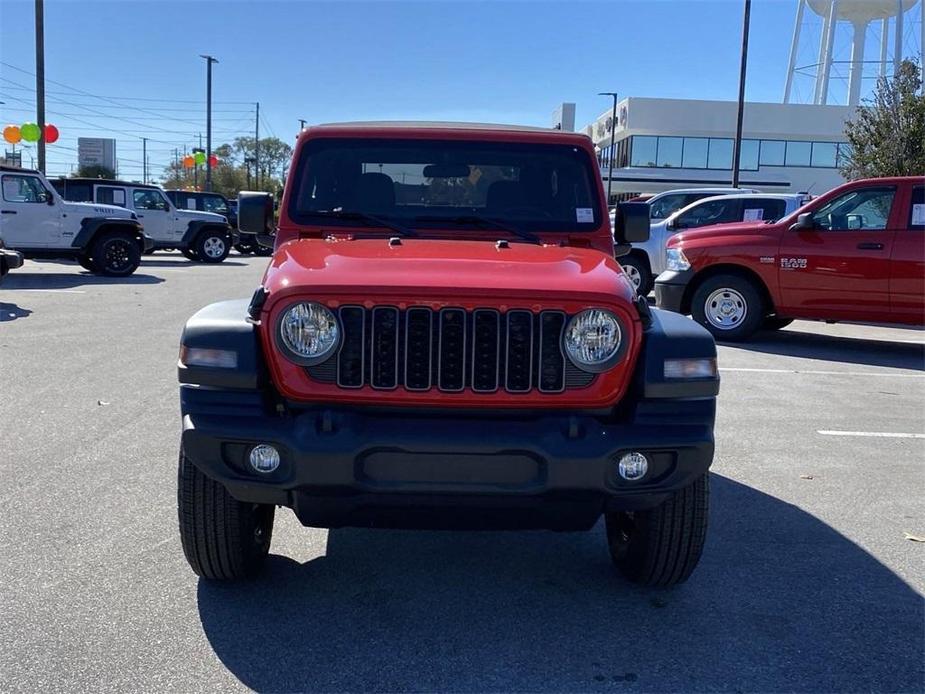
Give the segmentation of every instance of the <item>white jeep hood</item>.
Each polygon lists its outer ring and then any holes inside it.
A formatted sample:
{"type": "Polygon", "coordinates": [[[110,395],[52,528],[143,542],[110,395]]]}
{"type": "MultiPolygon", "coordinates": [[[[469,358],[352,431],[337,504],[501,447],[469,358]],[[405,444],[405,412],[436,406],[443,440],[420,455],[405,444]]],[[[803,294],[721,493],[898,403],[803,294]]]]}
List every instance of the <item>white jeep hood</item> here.
{"type": "Polygon", "coordinates": [[[178,209],[177,212],[179,218],[189,220],[197,220],[220,223],[226,223],[226,218],[222,215],[216,213],[178,209]]]}
{"type": "Polygon", "coordinates": [[[129,219],[134,216],[130,210],[117,206],[94,203],[72,202],[64,202],[65,208],[69,211],[89,217],[99,217],[122,218],[129,219]]]}

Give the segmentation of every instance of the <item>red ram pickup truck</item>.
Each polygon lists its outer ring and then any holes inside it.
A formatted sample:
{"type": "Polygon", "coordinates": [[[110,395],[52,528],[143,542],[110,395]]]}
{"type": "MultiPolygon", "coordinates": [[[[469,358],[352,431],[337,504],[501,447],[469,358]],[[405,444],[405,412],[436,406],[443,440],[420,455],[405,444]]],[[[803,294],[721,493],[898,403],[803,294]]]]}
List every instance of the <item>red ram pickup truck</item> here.
{"type": "Polygon", "coordinates": [[[666,586],[687,579],[700,557],[706,531],[717,378],[715,342],[707,331],[680,315],[651,308],[634,291],[613,254],[649,236],[649,205],[629,202],[618,206],[613,238],[592,142],[584,135],[510,126],[377,124],[318,125],[301,131],[272,237],[273,201],[263,193],[240,194],[240,227],[276,249],[253,299],[212,304],[189,319],[182,336],[179,368],[182,426],[178,495],[180,536],[187,560],[197,575],[216,580],[238,579],[257,572],[269,549],[276,506],[291,508],[303,524],[314,527],[533,528],[586,531],[604,515],[612,562],[633,581],[666,586]]]}
{"type": "Polygon", "coordinates": [[[668,270],[657,278],[655,288],[658,307],[690,315],[720,340],[745,340],[761,329],[780,329],[795,319],[889,323],[920,326],[925,324],[925,177],[896,177],[853,181],[832,190],[774,224],[748,223],[707,227],[679,234],[668,242],[668,270]]]}

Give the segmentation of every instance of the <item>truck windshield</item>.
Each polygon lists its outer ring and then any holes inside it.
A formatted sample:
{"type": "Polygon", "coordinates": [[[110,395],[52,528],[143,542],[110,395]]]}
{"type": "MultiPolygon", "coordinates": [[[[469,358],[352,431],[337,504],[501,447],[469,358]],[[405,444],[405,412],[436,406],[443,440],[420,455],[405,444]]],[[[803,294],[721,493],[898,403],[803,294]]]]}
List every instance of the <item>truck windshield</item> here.
{"type": "Polygon", "coordinates": [[[330,213],[360,213],[400,222],[412,228],[457,228],[491,231],[490,221],[506,222],[520,230],[590,231],[600,224],[599,200],[595,184],[593,164],[584,150],[568,145],[474,141],[449,141],[410,139],[351,139],[319,138],[307,143],[295,168],[289,214],[296,223],[351,224],[348,216],[338,218],[330,213]]]}

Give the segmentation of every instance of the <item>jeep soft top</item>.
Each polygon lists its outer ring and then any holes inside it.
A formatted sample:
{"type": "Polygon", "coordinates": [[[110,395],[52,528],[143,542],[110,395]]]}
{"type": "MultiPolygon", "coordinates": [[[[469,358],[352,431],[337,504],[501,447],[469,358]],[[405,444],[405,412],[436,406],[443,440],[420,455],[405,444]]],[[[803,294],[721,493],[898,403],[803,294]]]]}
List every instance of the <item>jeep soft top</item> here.
{"type": "Polygon", "coordinates": [[[209,579],[235,579],[255,573],[269,550],[275,506],[289,507],[308,526],[589,529],[604,514],[613,562],[634,581],[665,585],[686,580],[699,559],[705,535],[717,384],[714,341],[704,329],[679,316],[653,309],[637,297],[611,251],[646,238],[650,217],[645,203],[620,204],[612,234],[592,144],[586,136],[541,129],[490,125],[361,123],[307,127],[299,136],[275,229],[271,196],[256,192],[239,195],[240,226],[276,246],[274,256],[253,298],[210,305],[191,318],[182,334],[179,373],[183,429],[179,465],[179,522],[184,551],[193,571],[209,579]]]}

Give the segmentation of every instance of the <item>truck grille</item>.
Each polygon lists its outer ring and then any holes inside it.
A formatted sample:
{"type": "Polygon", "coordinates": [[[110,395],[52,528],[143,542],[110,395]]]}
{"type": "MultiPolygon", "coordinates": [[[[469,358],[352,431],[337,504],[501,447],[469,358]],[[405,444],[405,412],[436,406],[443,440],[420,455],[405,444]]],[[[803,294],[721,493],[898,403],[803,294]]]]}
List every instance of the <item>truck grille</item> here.
{"type": "Polygon", "coordinates": [[[391,306],[379,306],[369,309],[359,306],[343,306],[338,311],[343,333],[341,345],[336,355],[324,363],[307,369],[311,377],[322,382],[335,383],[342,388],[360,388],[367,386],[380,390],[391,390],[461,392],[470,389],[477,394],[504,391],[511,393],[558,393],[570,388],[587,387],[593,380],[593,375],[578,370],[565,360],[560,345],[561,335],[568,317],[563,311],[544,311],[538,314],[525,310],[511,310],[504,313],[487,308],[468,311],[461,308],[446,308],[436,311],[426,307],[413,307],[403,311],[391,306]]]}

